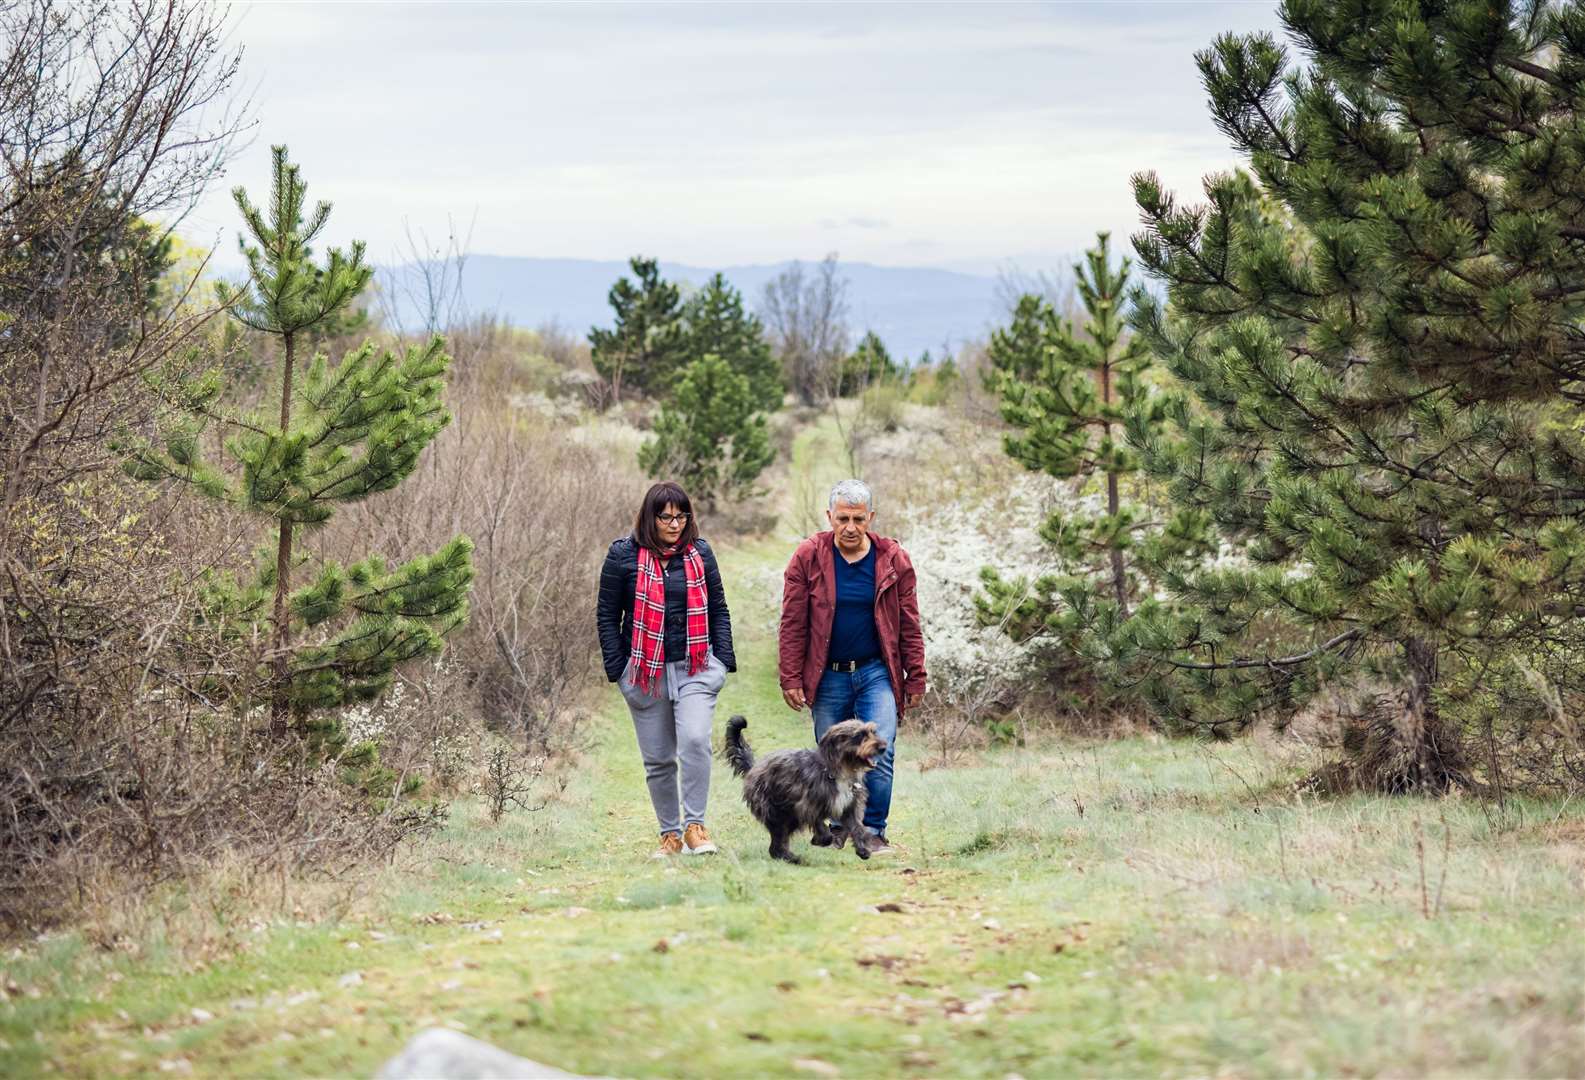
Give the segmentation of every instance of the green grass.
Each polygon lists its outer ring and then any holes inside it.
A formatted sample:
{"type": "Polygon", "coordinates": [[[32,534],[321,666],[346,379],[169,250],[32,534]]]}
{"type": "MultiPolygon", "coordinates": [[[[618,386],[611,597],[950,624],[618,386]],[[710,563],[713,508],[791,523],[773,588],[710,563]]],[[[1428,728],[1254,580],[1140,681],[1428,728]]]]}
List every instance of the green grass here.
{"type": "MultiPolygon", "coordinates": [[[[1149,738],[1092,744],[1057,741],[987,754],[960,768],[919,771],[920,740],[903,729],[892,834],[905,853],[891,862],[808,848],[806,868],[772,863],[724,765],[717,769],[711,811],[719,857],[653,862],[654,825],[625,708],[611,692],[585,764],[559,803],[491,825],[474,803],[457,804],[445,835],[343,887],[323,886],[306,913],[252,914],[271,891],[259,884],[231,909],[214,901],[223,889],[163,897],[162,914],[110,949],[73,932],[18,948],[3,961],[0,1075],[166,1075],[173,1067],[208,1076],[368,1075],[421,1027],[447,1024],[565,1070],[613,1076],[908,1075],[1374,1074],[1581,1075],[1585,1070],[1585,832],[1576,807],[1519,802],[1502,817],[1468,800],[1296,800],[1286,792],[1296,766],[1254,740],[1215,749],[1149,738]]],[[[789,550],[780,540],[721,553],[739,632],[740,671],[721,696],[719,717],[742,711],[761,750],[808,742],[807,718],[785,710],[776,687],[769,581],[789,550]]]]}

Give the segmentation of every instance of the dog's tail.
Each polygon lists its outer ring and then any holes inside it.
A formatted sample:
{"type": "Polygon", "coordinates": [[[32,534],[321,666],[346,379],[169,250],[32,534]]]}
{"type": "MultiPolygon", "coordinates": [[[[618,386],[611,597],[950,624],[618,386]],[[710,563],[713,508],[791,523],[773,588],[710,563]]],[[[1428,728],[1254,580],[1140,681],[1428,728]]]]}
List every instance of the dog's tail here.
{"type": "Polygon", "coordinates": [[[751,747],[743,736],[743,732],[747,725],[746,719],[742,715],[730,717],[726,729],[724,755],[736,776],[743,777],[750,771],[754,764],[754,755],[751,747]]]}

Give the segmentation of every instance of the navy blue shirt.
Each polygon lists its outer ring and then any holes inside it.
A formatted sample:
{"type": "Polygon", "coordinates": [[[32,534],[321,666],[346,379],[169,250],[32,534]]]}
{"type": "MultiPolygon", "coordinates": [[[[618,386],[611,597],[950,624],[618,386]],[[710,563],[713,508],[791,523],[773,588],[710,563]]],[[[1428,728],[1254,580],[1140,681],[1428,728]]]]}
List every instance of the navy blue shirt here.
{"type": "Polygon", "coordinates": [[[875,626],[874,611],[876,589],[875,570],[876,560],[875,547],[872,542],[866,556],[850,565],[839,550],[833,551],[836,602],[831,635],[828,662],[868,660],[882,655],[875,626]]]}

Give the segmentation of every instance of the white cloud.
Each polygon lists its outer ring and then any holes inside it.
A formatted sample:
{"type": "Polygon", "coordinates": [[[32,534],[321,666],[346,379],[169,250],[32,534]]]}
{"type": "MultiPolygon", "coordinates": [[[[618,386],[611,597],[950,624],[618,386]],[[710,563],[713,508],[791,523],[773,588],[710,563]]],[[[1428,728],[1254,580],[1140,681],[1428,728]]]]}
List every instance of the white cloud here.
{"type": "Polygon", "coordinates": [[[245,77],[259,88],[260,136],[188,223],[188,234],[203,241],[223,231],[222,258],[230,258],[236,218],[224,189],[237,182],[263,190],[271,142],[288,142],[315,196],[336,202],[329,242],[364,237],[377,259],[392,257],[407,221],[437,234],[449,218],[477,218],[473,249],[498,254],[619,258],[641,250],[704,266],[818,257],[835,245],[846,259],[907,264],[1001,258],[1018,251],[1077,251],[1102,227],[1124,235],[1135,226],[1128,175],[1155,168],[1171,186],[1197,190],[1200,176],[1236,160],[1207,116],[1191,54],[1222,30],[1274,27],[1270,4],[1113,3],[1100,4],[443,4],[251,4],[238,19],[245,77]]]}

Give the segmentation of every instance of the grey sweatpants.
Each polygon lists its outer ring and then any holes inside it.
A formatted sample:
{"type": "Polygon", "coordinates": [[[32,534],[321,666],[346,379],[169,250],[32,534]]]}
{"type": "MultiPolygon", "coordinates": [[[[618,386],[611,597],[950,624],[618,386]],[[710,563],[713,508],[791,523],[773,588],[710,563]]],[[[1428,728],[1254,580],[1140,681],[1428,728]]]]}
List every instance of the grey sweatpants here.
{"type": "Polygon", "coordinates": [[[631,664],[618,683],[630,711],[645,768],[648,790],[661,833],[682,831],[683,824],[704,823],[709,791],[712,759],[711,740],[715,702],[727,675],[725,667],[710,651],[705,667],[689,676],[687,660],[666,663],[654,697],[643,694],[633,685],[631,664]],[[679,816],[678,781],[679,763],[681,775],[681,820],[679,816]]]}

